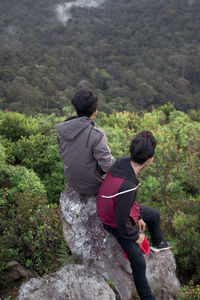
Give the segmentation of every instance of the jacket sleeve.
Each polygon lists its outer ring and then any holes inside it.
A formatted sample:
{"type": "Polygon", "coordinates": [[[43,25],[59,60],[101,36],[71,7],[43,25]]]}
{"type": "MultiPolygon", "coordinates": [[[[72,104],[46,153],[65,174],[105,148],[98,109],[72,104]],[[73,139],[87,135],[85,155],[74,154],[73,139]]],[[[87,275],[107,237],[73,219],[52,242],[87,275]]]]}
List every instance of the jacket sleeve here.
{"type": "Polygon", "coordinates": [[[106,173],[109,171],[114,161],[114,159],[110,150],[107,144],[107,138],[105,134],[102,134],[101,137],[93,149],[93,156],[101,170],[106,173]]]}
{"type": "Polygon", "coordinates": [[[120,233],[123,238],[135,241],[139,238],[139,234],[136,227],[132,225],[129,217],[131,208],[133,204],[136,199],[136,193],[137,192],[134,191],[127,193],[117,196],[117,201],[115,209],[115,219],[120,233]]]}

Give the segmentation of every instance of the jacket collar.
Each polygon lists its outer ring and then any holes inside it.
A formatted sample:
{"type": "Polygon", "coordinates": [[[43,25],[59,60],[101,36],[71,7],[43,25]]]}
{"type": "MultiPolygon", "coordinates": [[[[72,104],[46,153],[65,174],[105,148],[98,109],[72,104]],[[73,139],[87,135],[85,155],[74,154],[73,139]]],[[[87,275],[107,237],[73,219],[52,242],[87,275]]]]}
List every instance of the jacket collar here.
{"type": "MultiPolygon", "coordinates": [[[[75,119],[81,118],[83,117],[77,116],[72,116],[68,118],[63,122],[65,122],[75,119]]],[[[90,123],[91,125],[95,126],[95,124],[93,120],[91,120],[90,123]]]]}
{"type": "Polygon", "coordinates": [[[129,157],[121,157],[115,162],[110,171],[111,175],[116,176],[114,177],[124,178],[130,181],[133,181],[137,186],[139,183],[139,182],[136,177],[134,170],[131,165],[130,162],[131,158],[129,157]]]}

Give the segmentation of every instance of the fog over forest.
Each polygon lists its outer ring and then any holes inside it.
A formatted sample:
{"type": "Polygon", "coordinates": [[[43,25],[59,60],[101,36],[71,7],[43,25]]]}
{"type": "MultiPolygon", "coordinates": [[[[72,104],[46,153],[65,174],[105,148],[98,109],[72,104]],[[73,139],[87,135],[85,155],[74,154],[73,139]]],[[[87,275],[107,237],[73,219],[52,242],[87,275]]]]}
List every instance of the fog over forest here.
{"type": "Polygon", "coordinates": [[[78,0],[71,2],[67,2],[63,4],[57,4],[55,9],[58,20],[62,22],[64,25],[71,17],[72,19],[71,11],[72,7],[97,7],[104,3],[106,1],[104,0],[78,0]]]}
{"type": "Polygon", "coordinates": [[[0,0],[0,108],[29,114],[42,113],[63,113],[65,107],[70,107],[70,99],[78,88],[84,86],[91,88],[99,97],[99,109],[109,115],[113,111],[127,111],[131,112],[149,110],[153,107],[158,107],[169,102],[182,111],[200,108],[200,20],[199,16],[200,6],[200,1],[176,0],[172,1],[162,0],[68,0],[43,0],[38,3],[33,0],[0,0]]]}

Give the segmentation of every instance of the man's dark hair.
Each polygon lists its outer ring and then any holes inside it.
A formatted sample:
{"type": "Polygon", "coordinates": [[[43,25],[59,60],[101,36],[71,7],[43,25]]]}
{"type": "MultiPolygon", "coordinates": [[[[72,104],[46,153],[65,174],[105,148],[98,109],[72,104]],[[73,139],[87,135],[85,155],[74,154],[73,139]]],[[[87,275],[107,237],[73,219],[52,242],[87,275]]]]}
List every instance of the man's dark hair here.
{"type": "Polygon", "coordinates": [[[141,165],[146,162],[149,158],[153,157],[155,153],[156,144],[157,144],[156,140],[153,135],[150,131],[143,131],[136,135],[136,136],[132,141],[129,148],[131,156],[131,160],[136,163],[140,165],[141,165]]]}
{"type": "Polygon", "coordinates": [[[89,117],[97,110],[98,104],[97,106],[98,98],[90,89],[82,88],[81,89],[77,91],[71,101],[71,103],[74,107],[79,117],[85,116],[89,117]]]}

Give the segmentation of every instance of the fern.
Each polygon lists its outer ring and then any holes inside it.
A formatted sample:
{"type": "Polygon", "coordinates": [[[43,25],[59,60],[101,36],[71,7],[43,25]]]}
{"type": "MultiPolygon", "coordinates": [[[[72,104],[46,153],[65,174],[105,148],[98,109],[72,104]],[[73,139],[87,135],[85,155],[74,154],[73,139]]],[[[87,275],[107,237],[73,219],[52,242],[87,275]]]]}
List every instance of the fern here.
{"type": "Polygon", "coordinates": [[[58,251],[57,252],[57,260],[61,265],[62,268],[64,265],[77,263],[75,257],[71,252],[70,248],[67,245],[65,241],[62,241],[61,245],[58,251]]]}

